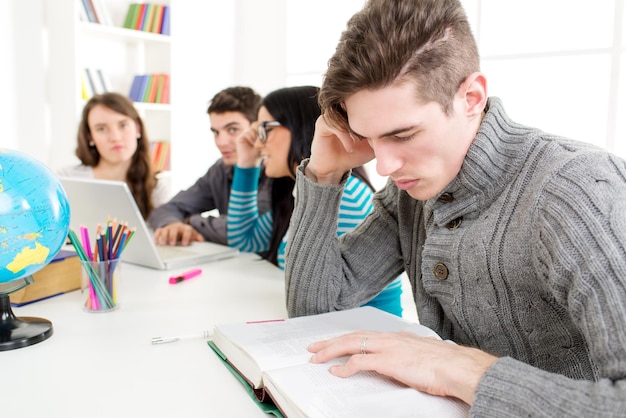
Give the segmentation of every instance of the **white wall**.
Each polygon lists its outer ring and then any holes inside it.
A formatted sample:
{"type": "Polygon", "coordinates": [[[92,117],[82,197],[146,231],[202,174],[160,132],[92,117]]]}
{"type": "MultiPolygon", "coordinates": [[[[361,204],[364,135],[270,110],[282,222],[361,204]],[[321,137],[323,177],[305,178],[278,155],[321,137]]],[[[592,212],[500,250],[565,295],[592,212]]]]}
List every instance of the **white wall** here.
{"type": "Polygon", "coordinates": [[[285,24],[286,20],[286,6],[294,0],[237,0],[235,12],[236,30],[235,29],[234,81],[239,84],[251,86],[262,95],[285,86],[285,81],[287,77],[286,42],[287,33],[285,24]]]}
{"type": "Polygon", "coordinates": [[[4,65],[0,65],[0,91],[4,92],[4,98],[0,102],[0,112],[3,128],[3,132],[0,138],[0,148],[3,147],[17,149],[17,114],[15,104],[16,98],[16,94],[13,81],[15,78],[15,58],[13,29],[13,4],[9,2],[0,2],[0,53],[3,58],[4,65]]]}
{"type": "Polygon", "coordinates": [[[186,188],[205,172],[212,163],[218,159],[220,155],[214,143],[208,116],[206,112],[210,98],[219,91],[235,82],[234,77],[235,47],[236,37],[235,4],[228,1],[193,1],[193,7],[181,7],[190,2],[185,0],[172,2],[172,57],[171,68],[173,76],[171,90],[172,122],[172,182],[174,190],[186,188]]]}
{"type": "Polygon", "coordinates": [[[510,115],[520,122],[536,126],[546,131],[588,142],[616,151],[615,144],[619,141],[615,134],[617,120],[615,111],[619,89],[618,80],[620,61],[626,45],[620,45],[619,35],[624,25],[622,0],[615,1],[527,0],[523,2],[483,2],[478,35],[483,69],[488,78],[490,93],[502,97],[510,115]]]}
{"type": "Polygon", "coordinates": [[[28,153],[45,162],[47,147],[45,142],[46,126],[44,99],[44,71],[43,64],[44,56],[43,33],[43,8],[41,2],[25,2],[12,1],[8,2],[0,2],[0,48],[3,63],[0,67],[1,90],[3,95],[1,108],[3,135],[0,146],[19,150],[28,153]],[[32,27],[20,23],[25,21],[31,22],[32,27]]]}

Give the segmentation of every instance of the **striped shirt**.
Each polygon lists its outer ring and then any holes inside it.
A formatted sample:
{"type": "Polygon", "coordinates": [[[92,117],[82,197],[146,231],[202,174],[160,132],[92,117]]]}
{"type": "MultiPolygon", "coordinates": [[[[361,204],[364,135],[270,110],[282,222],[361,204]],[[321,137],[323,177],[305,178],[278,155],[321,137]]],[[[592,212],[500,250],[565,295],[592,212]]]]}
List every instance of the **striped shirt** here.
{"type": "MultiPolygon", "coordinates": [[[[260,216],[257,205],[257,186],[261,168],[243,168],[235,167],[235,171],[229,203],[228,211],[227,230],[228,244],[242,251],[249,252],[263,252],[268,250],[273,227],[273,214],[272,210],[260,216]]],[[[339,236],[353,229],[371,212],[372,206],[371,200],[373,193],[366,183],[356,177],[350,176],[344,190],[339,211],[337,229],[337,235],[339,236]]],[[[284,258],[287,233],[281,243],[278,253],[278,266],[284,269],[284,258]]]]}

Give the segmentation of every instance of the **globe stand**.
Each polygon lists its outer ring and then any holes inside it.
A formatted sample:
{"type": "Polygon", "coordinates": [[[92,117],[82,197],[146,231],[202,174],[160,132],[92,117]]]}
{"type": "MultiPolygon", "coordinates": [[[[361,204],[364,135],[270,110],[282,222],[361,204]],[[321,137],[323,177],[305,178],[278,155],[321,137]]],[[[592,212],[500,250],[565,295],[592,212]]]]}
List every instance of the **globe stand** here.
{"type": "Polygon", "coordinates": [[[29,346],[48,339],[53,333],[52,323],[46,319],[33,317],[16,317],[11,308],[9,295],[8,294],[31,283],[34,280],[30,277],[25,278],[22,285],[7,292],[0,292],[0,351],[5,351],[29,346]]]}

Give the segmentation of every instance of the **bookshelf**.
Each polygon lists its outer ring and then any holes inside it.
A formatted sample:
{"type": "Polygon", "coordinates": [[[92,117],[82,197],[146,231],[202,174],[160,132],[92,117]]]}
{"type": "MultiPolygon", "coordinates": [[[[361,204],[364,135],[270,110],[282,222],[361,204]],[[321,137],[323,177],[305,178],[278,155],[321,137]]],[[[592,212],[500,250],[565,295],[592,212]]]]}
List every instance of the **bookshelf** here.
{"type": "MultiPolygon", "coordinates": [[[[105,8],[107,17],[104,23],[92,23],[85,19],[82,0],[55,0],[47,12],[47,24],[50,56],[56,58],[49,61],[48,74],[49,108],[51,137],[55,144],[50,154],[50,163],[54,168],[76,163],[74,155],[76,131],[85,101],[82,82],[86,68],[97,69],[104,74],[112,90],[128,96],[133,78],[139,74],[168,74],[171,83],[171,36],[150,32],[123,28],[129,6],[134,2],[123,0],[92,0],[96,7],[105,8]]],[[[145,123],[151,141],[170,141],[172,137],[172,111],[169,103],[153,103],[135,102],[135,106],[145,123]]],[[[170,6],[171,0],[158,2],[170,6]]]]}

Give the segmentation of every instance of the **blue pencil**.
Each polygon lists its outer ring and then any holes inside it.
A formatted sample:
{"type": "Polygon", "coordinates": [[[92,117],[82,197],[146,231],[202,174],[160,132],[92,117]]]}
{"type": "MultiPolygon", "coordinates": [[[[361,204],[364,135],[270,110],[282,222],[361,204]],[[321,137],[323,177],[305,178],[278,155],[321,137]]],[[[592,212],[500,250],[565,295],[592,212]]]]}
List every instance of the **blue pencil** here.
{"type": "Polygon", "coordinates": [[[97,237],[96,242],[100,261],[104,261],[105,259],[104,246],[103,239],[104,241],[104,234],[102,233],[97,237]]]}
{"type": "Polygon", "coordinates": [[[108,241],[107,239],[108,253],[108,259],[110,260],[112,259],[113,247],[113,231],[112,224],[110,221],[108,224],[107,231],[107,235],[108,241]]]}
{"type": "Polygon", "coordinates": [[[121,255],[123,249],[129,233],[126,229],[122,234],[118,244],[117,246],[117,250],[115,255],[115,259],[119,259],[121,255]]]}

